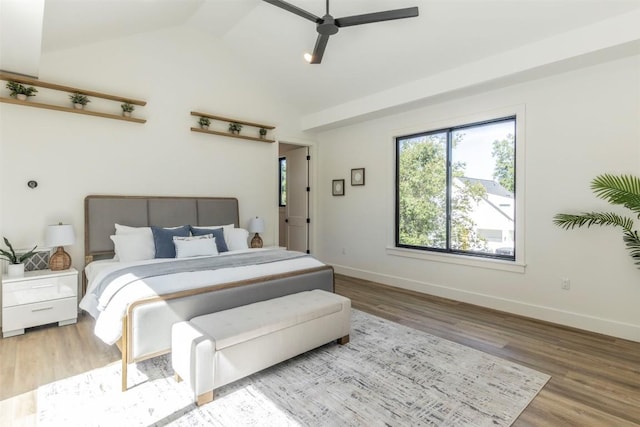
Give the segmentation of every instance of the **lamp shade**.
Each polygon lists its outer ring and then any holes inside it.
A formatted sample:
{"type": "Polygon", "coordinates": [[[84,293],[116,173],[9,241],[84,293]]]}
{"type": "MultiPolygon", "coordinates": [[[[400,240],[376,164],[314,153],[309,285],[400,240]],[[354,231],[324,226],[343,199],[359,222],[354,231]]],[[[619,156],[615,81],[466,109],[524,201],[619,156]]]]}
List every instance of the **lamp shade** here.
{"type": "Polygon", "coordinates": [[[67,224],[61,224],[47,226],[45,237],[45,242],[46,246],[55,247],[69,245],[73,244],[75,241],[75,234],[72,226],[67,224]]]}
{"type": "Polygon", "coordinates": [[[258,217],[257,217],[250,219],[249,227],[249,231],[252,233],[260,233],[264,232],[264,226],[265,228],[264,220],[258,217]]]}

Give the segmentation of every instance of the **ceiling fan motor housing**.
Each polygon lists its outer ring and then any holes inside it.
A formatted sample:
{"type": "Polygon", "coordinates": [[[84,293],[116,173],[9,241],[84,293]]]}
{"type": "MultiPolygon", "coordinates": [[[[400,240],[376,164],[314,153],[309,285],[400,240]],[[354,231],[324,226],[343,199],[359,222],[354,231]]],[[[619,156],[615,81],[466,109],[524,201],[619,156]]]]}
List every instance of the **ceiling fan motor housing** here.
{"type": "Polygon", "coordinates": [[[335,23],[335,19],[331,15],[327,14],[322,18],[322,22],[317,25],[317,31],[319,34],[328,36],[336,34],[339,30],[338,26],[335,23]]]}

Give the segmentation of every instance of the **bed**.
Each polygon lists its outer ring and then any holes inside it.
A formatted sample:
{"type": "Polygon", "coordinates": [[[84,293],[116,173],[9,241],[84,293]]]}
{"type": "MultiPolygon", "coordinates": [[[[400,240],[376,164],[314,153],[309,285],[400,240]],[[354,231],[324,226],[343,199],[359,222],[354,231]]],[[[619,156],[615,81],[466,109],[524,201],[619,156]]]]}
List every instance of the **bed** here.
{"type": "MultiPolygon", "coordinates": [[[[83,277],[83,298],[80,307],[96,318],[96,335],[109,344],[116,343],[122,354],[122,390],[127,390],[127,369],[129,364],[168,353],[171,345],[171,327],[174,323],[202,315],[306,290],[319,289],[334,292],[333,268],[303,254],[282,251],[245,249],[233,250],[211,259],[216,263],[215,271],[191,271],[187,269],[146,278],[136,273],[136,280],[113,293],[114,297],[99,307],[98,299],[95,295],[98,279],[111,278],[119,268],[171,270],[170,265],[179,264],[181,260],[153,260],[129,263],[114,259],[114,243],[111,238],[116,223],[134,227],[174,227],[189,225],[199,227],[223,225],[239,228],[238,199],[214,197],[165,197],[92,195],[85,198],[85,273],[83,277]],[[254,258],[261,260],[255,265],[246,265],[254,258]],[[124,289],[138,289],[128,294],[124,289]],[[111,331],[105,334],[104,327],[111,331]]],[[[204,263],[203,256],[183,263],[204,263]]]]}

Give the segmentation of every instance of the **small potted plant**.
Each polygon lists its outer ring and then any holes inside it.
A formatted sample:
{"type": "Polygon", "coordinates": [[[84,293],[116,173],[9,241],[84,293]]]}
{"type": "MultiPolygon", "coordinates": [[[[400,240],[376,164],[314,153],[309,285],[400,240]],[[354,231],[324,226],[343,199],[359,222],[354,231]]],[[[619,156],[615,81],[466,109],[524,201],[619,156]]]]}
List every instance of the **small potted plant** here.
{"type": "Polygon", "coordinates": [[[35,250],[37,245],[29,251],[21,255],[17,255],[8,239],[4,236],[4,242],[9,250],[0,249],[0,258],[9,261],[8,270],[8,275],[13,277],[18,276],[22,276],[24,273],[24,261],[35,255],[35,250]]]}
{"type": "Polygon", "coordinates": [[[265,139],[267,134],[267,129],[265,128],[260,128],[259,131],[259,135],[261,139],[265,139]]]}
{"type": "Polygon", "coordinates": [[[132,113],[135,109],[134,105],[128,102],[124,102],[126,103],[121,104],[121,107],[123,114],[124,117],[131,117],[132,113]]]}
{"type": "Polygon", "coordinates": [[[83,109],[86,104],[90,102],[91,102],[86,95],[84,95],[78,92],[75,93],[69,96],[71,101],[76,109],[83,109]]]}
{"type": "Polygon", "coordinates": [[[210,119],[206,117],[200,117],[199,121],[198,122],[201,128],[202,129],[207,130],[209,127],[210,123],[210,119]]]}
{"type": "Polygon", "coordinates": [[[18,99],[24,101],[29,97],[34,96],[38,92],[36,88],[32,86],[30,87],[26,87],[18,82],[8,81],[5,87],[11,91],[10,96],[18,99]]]}
{"type": "Polygon", "coordinates": [[[236,122],[233,122],[229,124],[229,128],[228,129],[230,133],[235,134],[239,134],[243,126],[240,124],[236,122]]]}

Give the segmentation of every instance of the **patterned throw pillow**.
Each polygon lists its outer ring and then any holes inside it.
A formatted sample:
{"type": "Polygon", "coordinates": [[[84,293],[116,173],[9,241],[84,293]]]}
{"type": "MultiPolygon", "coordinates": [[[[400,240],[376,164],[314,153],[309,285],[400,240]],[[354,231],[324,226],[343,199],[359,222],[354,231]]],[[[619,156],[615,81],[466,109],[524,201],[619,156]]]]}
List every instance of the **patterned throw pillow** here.
{"type": "Polygon", "coordinates": [[[50,251],[37,251],[34,255],[24,262],[24,267],[25,271],[32,271],[48,269],[49,267],[49,261],[50,251]]]}

